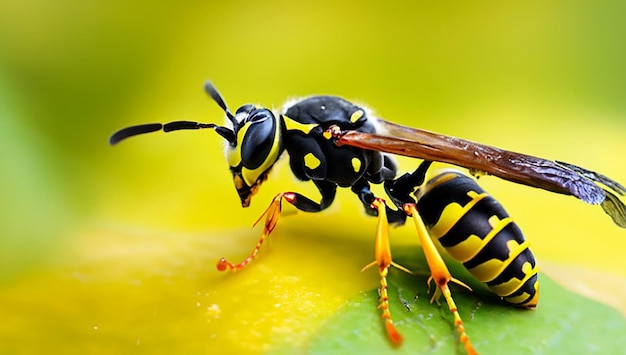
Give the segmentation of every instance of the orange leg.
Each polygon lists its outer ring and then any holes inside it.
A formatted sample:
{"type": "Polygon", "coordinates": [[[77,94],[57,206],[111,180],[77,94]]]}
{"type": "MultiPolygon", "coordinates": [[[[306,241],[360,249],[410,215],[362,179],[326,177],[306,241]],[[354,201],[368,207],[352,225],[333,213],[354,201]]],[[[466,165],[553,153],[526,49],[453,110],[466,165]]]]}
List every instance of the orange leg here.
{"type": "Polygon", "coordinates": [[[274,198],[268,207],[264,212],[257,220],[254,224],[255,226],[265,216],[265,221],[263,231],[261,236],[255,247],[248,257],[238,264],[233,264],[222,257],[217,264],[217,268],[220,272],[229,269],[235,272],[242,269],[253,260],[259,251],[266,237],[268,237],[275,227],[279,219],[282,208],[282,199],[284,199],[291,203],[294,198],[293,193],[280,193],[274,197],[274,198]]]}
{"type": "Polygon", "coordinates": [[[375,261],[365,266],[361,271],[377,264],[381,279],[381,283],[379,304],[378,308],[383,310],[382,317],[385,321],[385,327],[391,341],[396,344],[400,344],[403,338],[394,326],[389,308],[387,277],[389,268],[393,266],[401,270],[411,273],[408,269],[392,261],[388,231],[388,223],[386,214],[385,201],[377,197],[371,206],[378,211],[378,224],[375,243],[375,261]]]}
{"type": "Polygon", "coordinates": [[[428,283],[430,289],[430,282],[434,280],[438,287],[435,291],[431,299],[431,303],[435,300],[439,305],[439,298],[443,295],[447,303],[450,310],[454,316],[454,325],[460,335],[460,340],[469,355],[477,354],[470,341],[469,337],[466,333],[462,320],[459,314],[455,303],[452,298],[448,285],[449,282],[453,282],[463,286],[471,290],[468,286],[458,280],[453,278],[436,248],[416,208],[416,204],[405,204],[404,211],[413,218],[431,273],[428,283]]]}

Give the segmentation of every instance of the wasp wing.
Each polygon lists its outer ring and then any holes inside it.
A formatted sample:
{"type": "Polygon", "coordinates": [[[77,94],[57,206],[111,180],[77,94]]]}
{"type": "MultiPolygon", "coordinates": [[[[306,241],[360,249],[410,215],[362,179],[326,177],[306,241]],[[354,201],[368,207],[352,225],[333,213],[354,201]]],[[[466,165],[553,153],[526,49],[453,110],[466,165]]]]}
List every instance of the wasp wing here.
{"type": "Polygon", "coordinates": [[[626,188],[622,185],[607,177],[601,174],[579,167],[575,165],[560,161],[554,161],[558,164],[564,166],[585,177],[597,183],[599,183],[607,187],[619,195],[623,197],[626,193],[626,188]]]}
{"type": "Polygon", "coordinates": [[[343,131],[336,138],[336,144],[347,145],[399,155],[447,163],[496,176],[514,182],[561,194],[572,195],[589,204],[602,204],[605,210],[619,226],[626,227],[626,207],[616,196],[612,196],[607,200],[605,190],[594,182],[601,183],[621,196],[626,190],[622,185],[604,176],[570,164],[562,163],[502,149],[462,139],[404,126],[378,119],[377,125],[380,130],[380,134],[371,134],[355,131],[343,131]]]}
{"type": "Polygon", "coordinates": [[[626,229],[626,206],[622,202],[618,196],[624,196],[626,193],[626,187],[603,175],[571,164],[560,161],[555,161],[560,165],[564,166],[589,179],[600,185],[605,192],[605,198],[601,205],[604,211],[610,216],[611,216],[616,225],[626,229]]]}

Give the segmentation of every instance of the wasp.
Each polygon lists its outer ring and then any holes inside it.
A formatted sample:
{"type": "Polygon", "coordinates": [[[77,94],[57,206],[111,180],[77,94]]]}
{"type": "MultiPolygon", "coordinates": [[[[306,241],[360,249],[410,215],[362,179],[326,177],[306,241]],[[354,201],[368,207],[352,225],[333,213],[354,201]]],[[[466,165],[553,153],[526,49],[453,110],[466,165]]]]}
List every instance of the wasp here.
{"type": "Polygon", "coordinates": [[[289,166],[296,179],[313,182],[322,197],[317,200],[292,191],[278,193],[258,220],[265,219],[262,235],[249,256],[239,263],[232,263],[221,257],[217,264],[218,270],[240,271],[255,258],[265,240],[276,227],[284,201],[305,212],[320,212],[332,205],[338,187],[351,189],[361,202],[366,212],[378,218],[375,240],[375,260],[363,268],[377,266],[381,281],[379,305],[387,334],[393,343],[401,344],[402,338],[391,317],[387,289],[387,274],[392,266],[408,272],[409,270],[393,261],[388,234],[389,224],[402,224],[409,218],[413,219],[431,274],[428,283],[435,282],[436,286],[431,303],[443,296],[454,317],[454,324],[465,350],[470,354],[476,353],[452,297],[448,284],[455,283],[470,288],[451,275],[433,241],[435,237],[450,255],[464,265],[472,275],[505,301],[519,307],[531,309],[538,304],[539,286],[535,259],[520,229],[499,203],[479,186],[474,179],[457,171],[444,171],[427,180],[427,174],[432,162],[442,162],[468,169],[472,175],[493,175],[503,179],[560,194],[571,195],[589,204],[600,205],[619,227],[626,228],[626,207],[619,197],[626,194],[626,188],[605,176],[574,165],[505,150],[462,139],[399,125],[373,116],[367,109],[336,96],[312,96],[287,105],[280,113],[254,104],[245,104],[232,113],[213,84],[206,81],[205,91],[225,113],[227,125],[186,121],[136,125],[119,130],[110,137],[111,146],[135,135],[161,131],[212,129],[226,141],[226,157],[242,207],[247,207],[277,161],[284,154],[289,155],[289,166]],[[399,175],[393,154],[422,159],[422,163],[412,172],[399,175]],[[383,184],[386,198],[374,195],[370,184],[383,184]]]}

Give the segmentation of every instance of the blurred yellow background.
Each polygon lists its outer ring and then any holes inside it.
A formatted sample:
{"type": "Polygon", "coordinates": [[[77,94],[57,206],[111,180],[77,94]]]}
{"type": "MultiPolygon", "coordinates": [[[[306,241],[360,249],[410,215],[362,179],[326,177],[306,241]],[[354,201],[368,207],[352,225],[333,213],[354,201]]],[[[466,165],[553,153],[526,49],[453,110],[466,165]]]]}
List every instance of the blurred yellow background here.
{"type": "MultiPolygon", "coordinates": [[[[7,353],[63,349],[72,343],[77,352],[183,351],[194,352],[217,348],[256,353],[291,344],[297,347],[352,294],[378,287],[376,272],[358,273],[371,259],[375,220],[365,216],[357,199],[348,191],[341,192],[335,205],[326,213],[283,217],[271,243],[247,271],[234,275],[219,274],[213,265],[221,255],[237,261],[246,257],[261,231],[248,228],[278,191],[295,190],[316,196],[310,185],[294,182],[284,161],[246,210],[241,209],[222,152],[223,139],[209,131],[146,134],[112,148],[107,143],[108,135],[122,127],[139,123],[190,120],[222,123],[224,113],[202,92],[202,83],[210,77],[232,108],[250,102],[279,108],[286,99],[313,94],[335,94],[366,105],[387,120],[583,166],[626,184],[626,86],[625,3],[621,1],[582,1],[464,4],[421,2],[330,2],[301,3],[288,1],[172,2],[87,1],[81,3],[7,0],[0,3],[0,162],[3,168],[0,189],[0,351],[7,353]]],[[[599,208],[567,198],[486,177],[480,183],[501,201],[525,231],[543,270],[563,283],[586,292],[625,312],[626,232],[612,224],[599,208]]],[[[418,243],[409,226],[392,230],[394,247],[418,243]]],[[[413,170],[418,161],[399,159],[402,170],[413,170]]]]}

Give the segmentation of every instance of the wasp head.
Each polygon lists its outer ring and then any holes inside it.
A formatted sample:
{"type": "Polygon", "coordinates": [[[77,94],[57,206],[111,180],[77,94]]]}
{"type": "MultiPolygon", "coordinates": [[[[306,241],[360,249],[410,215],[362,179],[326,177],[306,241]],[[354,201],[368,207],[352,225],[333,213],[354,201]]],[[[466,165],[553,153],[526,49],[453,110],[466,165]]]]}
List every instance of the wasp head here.
{"type": "Polygon", "coordinates": [[[243,207],[248,207],[252,197],[258,190],[261,184],[266,180],[270,170],[283,151],[280,119],[268,109],[248,104],[240,107],[234,115],[230,112],[221,96],[209,81],[204,87],[207,92],[225,112],[227,117],[232,125],[232,130],[225,127],[215,130],[227,140],[226,156],[233,178],[234,183],[243,207]]]}
{"type": "Polygon", "coordinates": [[[243,207],[249,206],[251,198],[257,191],[259,187],[266,179],[270,170],[281,154],[283,149],[281,135],[281,126],[275,115],[269,110],[265,108],[258,108],[252,105],[244,105],[237,110],[235,117],[237,123],[234,129],[236,140],[227,145],[226,154],[235,185],[243,207]]]}
{"type": "Polygon", "coordinates": [[[210,81],[205,83],[205,90],[211,97],[224,111],[231,127],[217,125],[213,123],[203,123],[191,121],[175,121],[164,124],[158,123],[141,124],[124,128],[115,132],[109,139],[110,144],[114,145],[130,137],[162,130],[168,132],[182,130],[213,129],[227,141],[226,155],[233,177],[235,186],[239,195],[243,207],[248,207],[252,197],[257,191],[259,187],[266,179],[271,168],[278,159],[283,150],[281,131],[282,127],[280,119],[269,110],[265,108],[259,108],[253,105],[245,105],[240,107],[233,116],[219,93],[210,81]]]}

